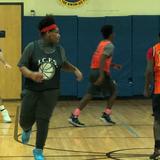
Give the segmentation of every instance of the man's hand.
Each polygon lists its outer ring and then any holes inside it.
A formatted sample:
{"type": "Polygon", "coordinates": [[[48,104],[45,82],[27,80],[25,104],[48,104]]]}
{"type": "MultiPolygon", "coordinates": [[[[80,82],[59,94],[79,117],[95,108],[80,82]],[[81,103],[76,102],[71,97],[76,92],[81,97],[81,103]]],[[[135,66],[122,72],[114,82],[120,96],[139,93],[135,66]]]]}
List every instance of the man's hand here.
{"type": "Polygon", "coordinates": [[[5,63],[4,66],[5,69],[11,69],[13,67],[7,63],[5,63]]]}
{"type": "Polygon", "coordinates": [[[32,72],[30,76],[31,79],[36,82],[41,83],[43,80],[43,74],[39,72],[32,72]]]}
{"type": "Polygon", "coordinates": [[[81,72],[77,67],[75,71],[74,72],[74,73],[76,77],[77,81],[81,81],[83,78],[83,74],[81,72]]]}
{"type": "Polygon", "coordinates": [[[122,66],[121,64],[112,64],[112,68],[119,70],[123,67],[122,66]]]}
{"type": "Polygon", "coordinates": [[[104,76],[99,76],[95,83],[93,84],[98,86],[102,84],[104,80],[104,76]]]}
{"type": "Polygon", "coordinates": [[[150,97],[151,96],[151,92],[149,88],[145,88],[144,91],[144,96],[146,97],[150,97]]]}

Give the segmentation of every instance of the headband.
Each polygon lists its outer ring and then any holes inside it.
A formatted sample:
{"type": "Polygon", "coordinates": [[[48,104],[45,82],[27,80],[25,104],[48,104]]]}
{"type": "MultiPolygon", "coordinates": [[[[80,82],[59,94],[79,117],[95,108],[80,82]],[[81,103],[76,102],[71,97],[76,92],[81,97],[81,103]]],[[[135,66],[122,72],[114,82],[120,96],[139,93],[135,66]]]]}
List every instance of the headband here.
{"type": "Polygon", "coordinates": [[[51,30],[54,30],[58,28],[56,24],[51,24],[53,25],[50,25],[41,29],[40,32],[47,32],[51,30]]]}

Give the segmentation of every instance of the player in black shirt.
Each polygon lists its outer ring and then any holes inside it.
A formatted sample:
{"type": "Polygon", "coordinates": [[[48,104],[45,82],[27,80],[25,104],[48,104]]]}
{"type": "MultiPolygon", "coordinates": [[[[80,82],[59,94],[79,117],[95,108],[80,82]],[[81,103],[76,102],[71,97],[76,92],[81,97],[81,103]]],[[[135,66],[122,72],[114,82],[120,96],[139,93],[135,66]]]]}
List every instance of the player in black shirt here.
{"type": "Polygon", "coordinates": [[[22,143],[26,144],[29,140],[31,132],[32,127],[35,122],[37,126],[36,145],[35,149],[33,150],[33,154],[36,160],[44,160],[43,152],[43,148],[47,137],[49,121],[52,114],[54,108],[57,102],[59,94],[60,72],[61,69],[70,72],[74,73],[79,82],[82,78],[82,74],[79,69],[70,63],[66,58],[64,48],[59,44],[60,36],[58,27],[55,23],[54,19],[52,15],[47,15],[40,21],[39,26],[39,30],[41,34],[41,39],[30,43],[25,47],[23,54],[18,64],[20,70],[25,78],[24,83],[24,89],[22,93],[22,103],[20,117],[20,124],[23,130],[22,137],[22,143]]]}

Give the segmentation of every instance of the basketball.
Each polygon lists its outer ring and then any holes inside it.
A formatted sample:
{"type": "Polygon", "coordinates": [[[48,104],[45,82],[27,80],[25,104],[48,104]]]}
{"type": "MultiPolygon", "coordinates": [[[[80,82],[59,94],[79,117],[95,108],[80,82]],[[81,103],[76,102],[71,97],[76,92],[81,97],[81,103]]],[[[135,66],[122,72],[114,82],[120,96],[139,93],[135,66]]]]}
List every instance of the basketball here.
{"type": "Polygon", "coordinates": [[[43,75],[44,80],[48,80],[52,78],[54,76],[55,72],[55,66],[51,63],[46,62],[42,64],[41,64],[39,68],[39,70],[43,75]]]}

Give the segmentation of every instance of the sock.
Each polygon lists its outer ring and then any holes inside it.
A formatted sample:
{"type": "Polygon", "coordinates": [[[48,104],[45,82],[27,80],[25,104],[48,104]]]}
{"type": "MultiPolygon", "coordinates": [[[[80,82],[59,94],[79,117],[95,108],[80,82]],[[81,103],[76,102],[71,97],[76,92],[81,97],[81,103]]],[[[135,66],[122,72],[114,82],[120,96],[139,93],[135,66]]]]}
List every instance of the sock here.
{"type": "Polygon", "coordinates": [[[77,117],[80,115],[80,109],[78,108],[76,108],[73,113],[74,116],[77,117]]]}
{"type": "Polygon", "coordinates": [[[1,113],[3,110],[5,110],[5,109],[4,105],[1,105],[0,108],[1,113]]]}
{"type": "Polygon", "coordinates": [[[109,115],[113,114],[112,113],[112,110],[110,108],[106,107],[104,112],[109,115]]]}

